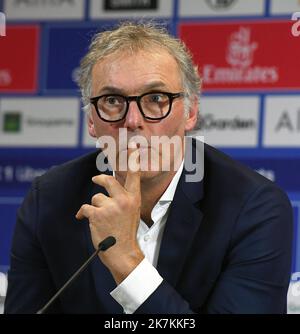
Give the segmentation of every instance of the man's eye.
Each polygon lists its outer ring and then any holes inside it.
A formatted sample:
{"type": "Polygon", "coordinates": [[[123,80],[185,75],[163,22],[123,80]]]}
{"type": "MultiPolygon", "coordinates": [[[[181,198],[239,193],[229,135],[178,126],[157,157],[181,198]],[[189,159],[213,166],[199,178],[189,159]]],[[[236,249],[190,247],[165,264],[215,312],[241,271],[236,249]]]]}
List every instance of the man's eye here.
{"type": "Polygon", "coordinates": [[[106,98],[106,103],[110,104],[114,104],[118,101],[117,100],[114,96],[110,96],[106,98]]]}
{"type": "Polygon", "coordinates": [[[121,103],[120,99],[119,99],[115,96],[110,96],[106,97],[105,101],[107,104],[114,105],[119,104],[121,103]]]}
{"type": "Polygon", "coordinates": [[[160,94],[152,94],[148,96],[148,101],[151,102],[157,103],[165,101],[164,100],[164,95],[160,94]]]}

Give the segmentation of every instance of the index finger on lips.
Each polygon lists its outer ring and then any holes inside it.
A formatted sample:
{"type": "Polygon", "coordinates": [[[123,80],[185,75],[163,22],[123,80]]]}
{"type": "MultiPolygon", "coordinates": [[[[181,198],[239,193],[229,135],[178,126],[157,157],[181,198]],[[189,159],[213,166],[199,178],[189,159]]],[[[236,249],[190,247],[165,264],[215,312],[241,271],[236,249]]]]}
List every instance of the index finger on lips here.
{"type": "Polygon", "coordinates": [[[139,149],[135,146],[136,147],[128,148],[128,169],[124,188],[129,192],[134,193],[139,193],[140,195],[140,179],[141,175],[140,164],[140,154],[139,149]]]}

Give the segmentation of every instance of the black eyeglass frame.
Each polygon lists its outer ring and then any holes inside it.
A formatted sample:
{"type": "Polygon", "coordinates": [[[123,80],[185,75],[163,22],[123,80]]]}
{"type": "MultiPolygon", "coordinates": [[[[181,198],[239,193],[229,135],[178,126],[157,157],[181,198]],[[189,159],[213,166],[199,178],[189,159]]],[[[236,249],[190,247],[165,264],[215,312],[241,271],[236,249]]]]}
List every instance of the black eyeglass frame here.
{"type": "Polygon", "coordinates": [[[161,120],[165,118],[170,114],[172,107],[173,101],[174,99],[186,96],[186,94],[182,92],[175,93],[156,91],[152,92],[148,92],[143,94],[139,96],[126,96],[119,94],[106,94],[90,98],[90,103],[94,105],[96,111],[99,118],[104,121],[110,123],[119,122],[124,119],[125,119],[129,109],[129,105],[131,101],[136,101],[140,112],[145,119],[154,120],[161,120]],[[98,100],[103,97],[108,97],[110,96],[123,97],[126,102],[126,109],[124,114],[123,117],[117,120],[110,120],[104,119],[101,115],[97,105],[98,100]],[[140,102],[142,98],[146,95],[150,95],[151,94],[163,94],[169,97],[169,110],[164,116],[155,118],[147,116],[144,113],[140,102]]]}

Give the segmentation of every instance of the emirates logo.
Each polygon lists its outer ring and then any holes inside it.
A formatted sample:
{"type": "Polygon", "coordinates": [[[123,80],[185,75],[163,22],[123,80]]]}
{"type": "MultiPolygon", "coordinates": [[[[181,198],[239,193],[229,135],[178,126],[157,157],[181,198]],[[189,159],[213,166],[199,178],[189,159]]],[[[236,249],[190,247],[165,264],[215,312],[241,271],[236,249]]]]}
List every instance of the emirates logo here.
{"type": "Polygon", "coordinates": [[[253,58],[254,52],[258,46],[256,42],[251,42],[251,32],[249,28],[241,27],[238,31],[231,34],[227,51],[226,60],[231,66],[245,68],[250,66],[253,62],[253,58]]]}
{"type": "Polygon", "coordinates": [[[258,84],[265,84],[267,83],[272,84],[277,82],[279,78],[279,73],[276,66],[261,66],[258,64],[253,64],[255,59],[254,57],[255,51],[259,51],[259,44],[251,39],[251,27],[239,26],[237,30],[233,31],[229,36],[229,42],[224,52],[224,57],[228,65],[223,67],[213,64],[207,64],[203,65],[203,75],[204,83],[209,84],[223,84],[228,85],[237,84],[241,85],[258,84]]]}

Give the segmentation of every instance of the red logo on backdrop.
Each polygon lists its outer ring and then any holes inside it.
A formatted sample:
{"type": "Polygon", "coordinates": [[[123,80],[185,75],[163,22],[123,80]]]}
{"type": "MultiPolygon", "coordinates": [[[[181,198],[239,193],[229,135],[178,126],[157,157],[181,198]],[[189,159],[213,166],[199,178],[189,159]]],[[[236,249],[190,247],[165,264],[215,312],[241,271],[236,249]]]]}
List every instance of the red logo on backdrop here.
{"type": "Polygon", "coordinates": [[[249,90],[253,89],[257,90],[284,89],[300,89],[300,82],[298,70],[300,55],[300,45],[299,41],[291,36],[290,29],[290,21],[283,21],[255,22],[254,21],[241,23],[189,24],[182,24],[180,27],[180,36],[193,53],[195,62],[198,64],[203,78],[203,90],[238,90],[242,89],[249,90]]]}
{"type": "Polygon", "coordinates": [[[38,57],[39,35],[39,26],[25,25],[11,25],[6,27],[6,36],[0,39],[0,85],[0,92],[33,93],[37,91],[37,79],[38,57]]]}

